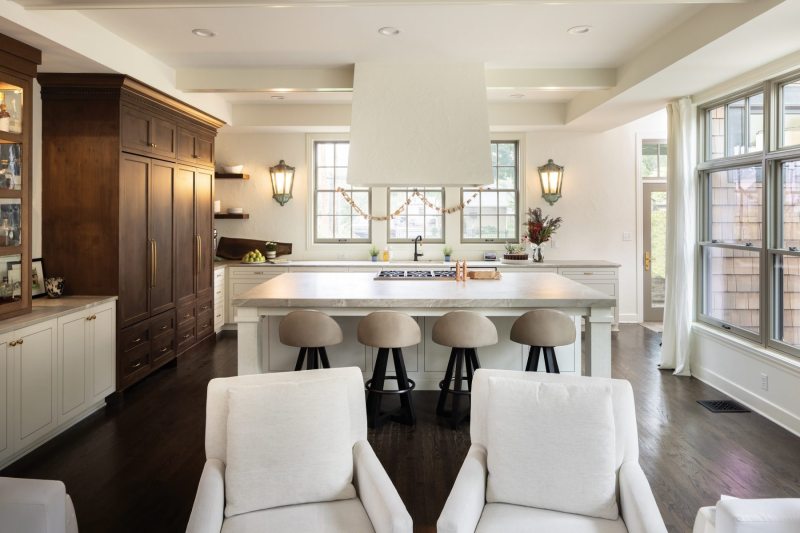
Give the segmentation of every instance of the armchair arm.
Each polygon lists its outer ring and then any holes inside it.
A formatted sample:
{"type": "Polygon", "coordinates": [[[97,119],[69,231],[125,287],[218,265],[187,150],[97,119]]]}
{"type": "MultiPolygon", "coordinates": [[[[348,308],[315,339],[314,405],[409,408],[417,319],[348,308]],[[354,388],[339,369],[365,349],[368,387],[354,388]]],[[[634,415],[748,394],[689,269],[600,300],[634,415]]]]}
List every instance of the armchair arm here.
{"type": "Polygon", "coordinates": [[[33,533],[64,533],[67,524],[66,509],[66,492],[64,484],[60,481],[26,479],[16,478],[0,478],[0,515],[2,519],[1,531],[23,531],[33,533]]]}
{"type": "Polygon", "coordinates": [[[208,459],[202,472],[188,525],[185,533],[220,533],[223,524],[225,503],[224,480],[225,465],[218,459],[208,459]]]}
{"type": "Polygon", "coordinates": [[[358,494],[376,533],[412,533],[413,529],[412,519],[390,479],[371,447],[367,441],[357,441],[353,447],[354,463],[354,475],[358,494]]]}
{"type": "Polygon", "coordinates": [[[768,533],[800,531],[800,499],[795,498],[773,499],[748,499],[726,498],[717,503],[716,510],[716,530],[720,533],[768,533]]]}
{"type": "Polygon", "coordinates": [[[482,446],[473,444],[469,450],[440,516],[437,522],[437,533],[473,533],[476,529],[485,505],[485,499],[487,475],[487,452],[482,446]]]}
{"type": "Polygon", "coordinates": [[[630,533],[666,533],[667,529],[664,523],[647,479],[638,462],[630,461],[623,463],[619,471],[619,479],[621,510],[624,523],[630,533]]]}

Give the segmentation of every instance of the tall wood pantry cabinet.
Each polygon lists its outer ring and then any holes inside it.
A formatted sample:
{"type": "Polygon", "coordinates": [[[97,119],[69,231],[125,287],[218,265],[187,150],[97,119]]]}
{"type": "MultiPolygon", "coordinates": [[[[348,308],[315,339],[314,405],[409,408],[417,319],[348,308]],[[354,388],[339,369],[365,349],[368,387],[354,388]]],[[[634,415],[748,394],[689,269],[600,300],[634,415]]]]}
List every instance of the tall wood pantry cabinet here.
{"type": "Polygon", "coordinates": [[[67,294],[117,295],[117,388],[121,391],[213,334],[213,246],[212,242],[214,141],[220,120],[126,76],[109,74],[47,74],[38,75],[42,90],[43,257],[49,274],[64,276],[67,294]]]}

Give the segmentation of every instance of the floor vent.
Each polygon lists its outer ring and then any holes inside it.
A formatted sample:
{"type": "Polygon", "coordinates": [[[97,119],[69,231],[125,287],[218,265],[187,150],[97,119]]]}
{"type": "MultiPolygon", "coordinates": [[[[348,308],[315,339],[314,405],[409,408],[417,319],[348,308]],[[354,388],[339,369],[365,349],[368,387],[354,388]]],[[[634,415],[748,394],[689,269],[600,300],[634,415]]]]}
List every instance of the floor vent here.
{"type": "Polygon", "coordinates": [[[697,402],[712,412],[717,413],[747,413],[751,411],[741,404],[732,400],[699,400],[697,402]]]}

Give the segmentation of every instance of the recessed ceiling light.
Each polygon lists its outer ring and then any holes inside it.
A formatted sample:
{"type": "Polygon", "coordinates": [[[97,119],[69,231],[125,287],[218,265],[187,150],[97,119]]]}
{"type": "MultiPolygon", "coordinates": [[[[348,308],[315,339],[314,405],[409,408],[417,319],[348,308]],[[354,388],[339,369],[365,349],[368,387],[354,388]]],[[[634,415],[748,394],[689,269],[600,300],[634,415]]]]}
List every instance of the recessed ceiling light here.
{"type": "Polygon", "coordinates": [[[518,93],[509,94],[510,98],[519,99],[523,98],[524,96],[524,94],[518,93]]]}
{"type": "Polygon", "coordinates": [[[271,95],[271,99],[274,100],[283,100],[286,98],[282,95],[271,95]]]}
{"type": "Polygon", "coordinates": [[[192,32],[195,36],[207,38],[214,37],[216,34],[212,30],[208,29],[201,28],[197,28],[192,30],[192,32]]]}
{"type": "Polygon", "coordinates": [[[590,25],[580,25],[569,28],[567,31],[569,34],[578,35],[586,34],[590,32],[592,28],[590,25]]]}
{"type": "Polygon", "coordinates": [[[386,26],[388,27],[381,27],[378,31],[381,35],[388,36],[394,36],[398,35],[401,31],[397,28],[395,27],[390,27],[386,26]]]}

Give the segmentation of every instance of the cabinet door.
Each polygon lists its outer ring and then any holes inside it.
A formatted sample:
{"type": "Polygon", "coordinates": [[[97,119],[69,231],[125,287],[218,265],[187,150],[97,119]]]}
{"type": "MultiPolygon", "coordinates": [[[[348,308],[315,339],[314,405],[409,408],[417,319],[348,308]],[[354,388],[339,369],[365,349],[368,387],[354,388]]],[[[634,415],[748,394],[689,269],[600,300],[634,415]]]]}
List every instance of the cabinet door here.
{"type": "Polygon", "coordinates": [[[151,316],[174,308],[173,261],[173,185],[175,170],[175,166],[169,163],[153,161],[151,167],[149,194],[149,238],[151,242],[150,287],[150,310],[151,316]]]}
{"type": "Polygon", "coordinates": [[[195,147],[195,134],[191,131],[184,128],[178,128],[177,141],[177,158],[186,162],[194,163],[195,147]]]}
{"type": "Polygon", "coordinates": [[[118,313],[121,327],[126,327],[147,318],[149,314],[149,298],[151,247],[148,234],[148,185],[151,163],[149,159],[128,155],[123,155],[120,172],[120,204],[119,277],[118,313]]]}
{"type": "Polygon", "coordinates": [[[175,123],[158,117],[153,117],[151,124],[152,132],[151,136],[152,142],[151,148],[153,154],[155,154],[171,158],[176,157],[177,133],[177,127],[175,123]]]}
{"type": "Polygon", "coordinates": [[[175,226],[175,267],[176,305],[180,307],[195,302],[195,277],[197,245],[194,227],[195,218],[194,211],[194,183],[195,175],[194,170],[178,166],[175,177],[174,216],[175,226]]]}
{"type": "Polygon", "coordinates": [[[214,137],[211,135],[199,133],[195,138],[195,148],[194,159],[199,164],[210,166],[214,164],[214,137]]]}
{"type": "Polygon", "coordinates": [[[212,197],[213,173],[197,170],[195,174],[195,228],[197,243],[198,257],[196,257],[197,265],[197,283],[196,294],[198,299],[212,299],[213,283],[212,229],[213,202],[212,197]]]}
{"type": "Polygon", "coordinates": [[[53,429],[57,423],[55,394],[57,366],[56,355],[57,321],[51,320],[17,331],[13,342],[17,343],[12,349],[13,357],[15,397],[15,438],[17,450],[35,441],[53,429]]]}
{"type": "Polygon", "coordinates": [[[87,379],[89,387],[88,395],[91,403],[95,403],[102,400],[114,391],[115,379],[116,344],[115,334],[116,330],[115,321],[115,309],[113,303],[92,309],[92,315],[90,335],[90,357],[87,363],[89,374],[87,379]]]}
{"type": "Polygon", "coordinates": [[[11,411],[12,385],[11,378],[11,364],[10,351],[8,343],[13,337],[6,335],[0,338],[0,462],[13,451],[11,435],[12,425],[9,415],[11,411]]]}
{"type": "Polygon", "coordinates": [[[90,311],[73,314],[58,319],[58,384],[57,388],[58,402],[58,420],[62,422],[80,413],[87,405],[87,373],[87,353],[90,347],[89,330],[92,315],[90,311]]]}
{"type": "Polygon", "coordinates": [[[144,153],[149,153],[152,151],[151,144],[151,116],[123,105],[121,116],[121,140],[123,149],[144,153]]]}

